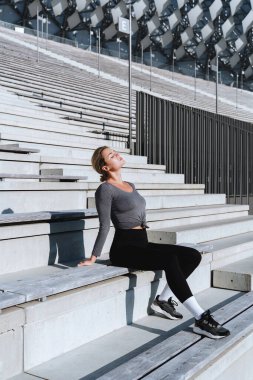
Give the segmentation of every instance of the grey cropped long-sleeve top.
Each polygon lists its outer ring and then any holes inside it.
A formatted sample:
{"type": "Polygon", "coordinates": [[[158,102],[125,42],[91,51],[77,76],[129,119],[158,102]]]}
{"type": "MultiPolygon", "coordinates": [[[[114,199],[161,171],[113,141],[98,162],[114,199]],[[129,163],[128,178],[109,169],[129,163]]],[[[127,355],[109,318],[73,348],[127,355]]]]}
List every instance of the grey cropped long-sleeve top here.
{"type": "Polygon", "coordinates": [[[146,212],[145,208],[146,204],[145,200],[138,192],[135,188],[134,184],[128,182],[131,186],[133,190],[132,192],[126,192],[107,182],[103,182],[97,189],[95,195],[95,200],[99,218],[99,231],[93,248],[92,255],[96,256],[100,256],[110,228],[110,219],[116,229],[130,229],[137,226],[141,226],[146,227],[146,212]]]}

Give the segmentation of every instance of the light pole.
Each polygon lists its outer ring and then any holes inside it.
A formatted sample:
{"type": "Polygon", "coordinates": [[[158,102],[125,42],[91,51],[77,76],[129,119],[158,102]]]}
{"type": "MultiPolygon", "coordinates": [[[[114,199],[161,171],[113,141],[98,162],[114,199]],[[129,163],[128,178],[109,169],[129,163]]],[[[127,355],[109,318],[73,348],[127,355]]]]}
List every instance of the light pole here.
{"type": "Polygon", "coordinates": [[[216,114],[218,114],[218,72],[219,74],[218,67],[218,54],[216,57],[216,114]]]}
{"type": "Polygon", "coordinates": [[[129,13],[129,144],[130,154],[133,154],[132,143],[132,6],[131,1],[128,5],[129,13]]]}
{"type": "Polygon", "coordinates": [[[117,41],[119,45],[118,50],[118,56],[120,60],[120,49],[121,39],[120,38],[116,38],[118,39],[115,41],[117,41]]]}
{"type": "Polygon", "coordinates": [[[152,91],[152,44],[150,47],[150,91],[152,91]]]}
{"type": "Polygon", "coordinates": [[[143,69],[143,45],[141,42],[141,72],[143,69]]]}
{"type": "Polygon", "coordinates": [[[210,74],[210,61],[208,58],[207,71],[208,84],[209,86],[210,74]]]}
{"type": "Polygon", "coordinates": [[[174,48],[173,51],[173,56],[172,59],[173,57],[172,66],[173,64],[172,72],[172,79],[174,79],[174,68],[175,64],[174,61],[176,58],[174,54],[174,48]]]}
{"type": "Polygon", "coordinates": [[[100,77],[100,27],[98,30],[98,77],[100,77]]]}
{"type": "Polygon", "coordinates": [[[89,49],[91,52],[91,41],[92,37],[91,37],[93,34],[93,32],[90,28],[90,38],[89,49]]]}
{"type": "Polygon", "coordinates": [[[39,14],[38,5],[37,8],[37,62],[39,62],[39,14]]]}
{"type": "Polygon", "coordinates": [[[236,110],[238,107],[238,88],[239,76],[237,73],[236,78],[236,110]]]}
{"type": "Polygon", "coordinates": [[[48,27],[49,21],[48,20],[48,16],[47,14],[46,21],[46,49],[47,51],[47,47],[48,35],[48,27]]]}
{"type": "Polygon", "coordinates": [[[197,69],[196,65],[196,61],[195,59],[194,74],[194,99],[196,102],[196,88],[197,90],[196,75],[197,69]]]}
{"type": "Polygon", "coordinates": [[[243,78],[244,72],[242,69],[241,74],[241,90],[243,90],[243,78]]]}

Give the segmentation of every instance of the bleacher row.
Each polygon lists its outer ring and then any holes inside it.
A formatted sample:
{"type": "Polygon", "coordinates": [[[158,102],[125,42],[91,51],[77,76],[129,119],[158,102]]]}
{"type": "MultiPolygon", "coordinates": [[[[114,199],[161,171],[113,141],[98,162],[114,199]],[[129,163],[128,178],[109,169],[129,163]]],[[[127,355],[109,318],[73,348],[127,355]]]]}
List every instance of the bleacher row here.
{"type": "MultiPolygon", "coordinates": [[[[17,380],[38,379],[60,380],[83,379],[217,379],[228,379],[241,368],[252,370],[248,357],[252,351],[252,313],[253,297],[251,292],[253,235],[253,217],[248,215],[248,205],[226,205],[225,194],[205,194],[202,184],[185,184],[183,174],[165,174],[165,166],[147,164],[147,158],[130,155],[127,146],[128,115],[127,88],[124,82],[128,71],[117,65],[120,61],[102,57],[101,77],[41,52],[39,64],[36,51],[22,45],[24,41],[36,47],[36,40],[32,37],[0,29],[0,69],[0,134],[0,249],[1,255],[0,282],[0,378],[17,380]],[[150,314],[150,305],[165,283],[165,277],[160,273],[138,271],[110,266],[107,255],[114,234],[111,227],[101,258],[91,267],[75,267],[80,260],[90,255],[99,226],[93,196],[99,183],[99,176],[91,169],[90,158],[93,151],[99,145],[111,145],[127,158],[123,179],[134,182],[147,203],[148,234],[151,241],[178,244],[192,244],[203,253],[201,264],[189,280],[191,287],[204,306],[215,310],[215,316],[233,331],[229,338],[216,342],[193,334],[190,327],[193,320],[180,305],[185,318],[181,321],[172,321],[150,314]],[[103,72],[120,78],[118,83],[102,76],[103,72]],[[103,132],[110,132],[110,140],[103,132]]],[[[177,81],[185,82],[189,79],[177,75],[175,83],[165,81],[167,73],[154,69],[158,76],[153,91],[187,101],[192,97],[192,90],[178,87],[177,81]]],[[[97,55],[48,41],[48,50],[94,68],[96,64],[97,55]]],[[[136,85],[149,85],[149,74],[136,64],[134,78],[136,85]]],[[[251,119],[250,112],[242,111],[240,117],[251,119]]],[[[222,105],[226,112],[231,112],[230,106],[222,105]]],[[[207,107],[208,99],[203,99],[203,107],[207,107]]]]}

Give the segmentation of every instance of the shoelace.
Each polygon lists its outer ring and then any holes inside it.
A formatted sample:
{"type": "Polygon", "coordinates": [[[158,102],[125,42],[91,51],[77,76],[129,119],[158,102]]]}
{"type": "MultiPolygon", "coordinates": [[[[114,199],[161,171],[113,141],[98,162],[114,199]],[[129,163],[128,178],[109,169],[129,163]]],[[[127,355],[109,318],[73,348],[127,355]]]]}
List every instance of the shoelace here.
{"type": "Polygon", "coordinates": [[[168,302],[170,305],[170,307],[171,305],[174,310],[175,310],[175,306],[178,306],[177,302],[171,298],[169,298],[168,302]]]}
{"type": "Polygon", "coordinates": [[[213,319],[213,315],[211,315],[209,309],[206,313],[205,318],[204,318],[208,324],[214,327],[217,327],[219,324],[213,319]]]}

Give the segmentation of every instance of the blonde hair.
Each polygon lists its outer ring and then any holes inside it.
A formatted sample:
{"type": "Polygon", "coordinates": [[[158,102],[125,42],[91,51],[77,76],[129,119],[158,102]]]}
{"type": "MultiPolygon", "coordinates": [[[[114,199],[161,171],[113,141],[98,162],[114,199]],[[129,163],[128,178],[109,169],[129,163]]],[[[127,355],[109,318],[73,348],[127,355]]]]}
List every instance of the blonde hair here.
{"type": "Polygon", "coordinates": [[[94,152],[91,159],[92,166],[96,172],[97,172],[101,175],[100,177],[100,181],[103,182],[107,180],[109,176],[108,174],[109,173],[102,169],[102,167],[106,164],[102,155],[103,150],[110,147],[107,146],[104,146],[97,148],[94,152]]]}

